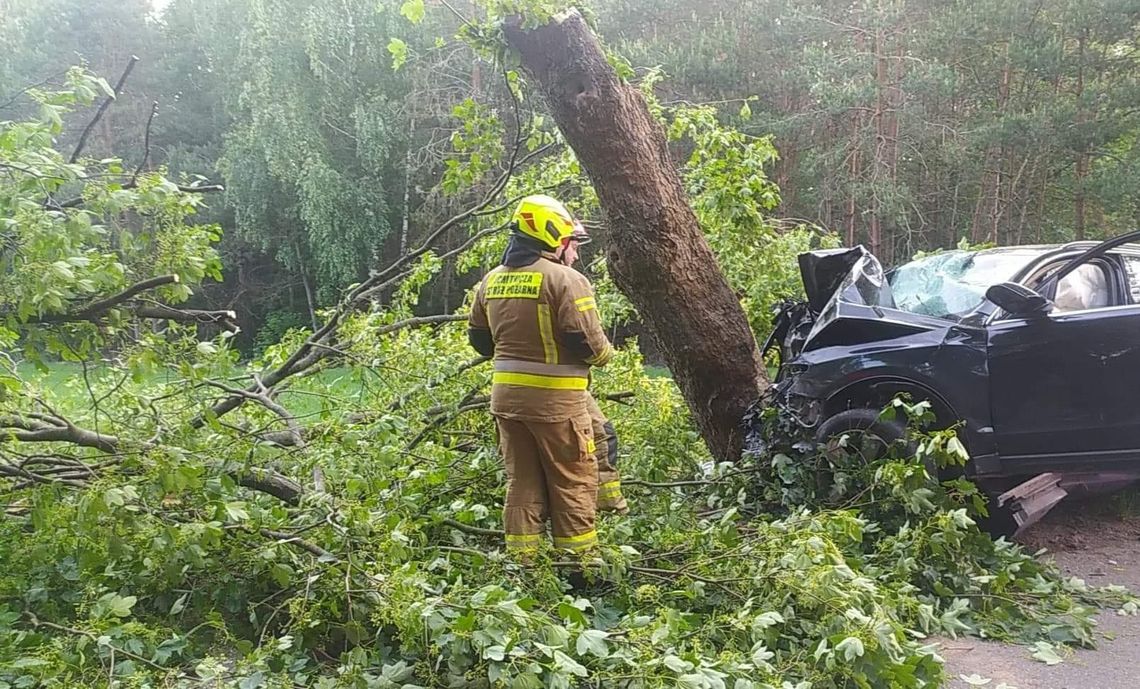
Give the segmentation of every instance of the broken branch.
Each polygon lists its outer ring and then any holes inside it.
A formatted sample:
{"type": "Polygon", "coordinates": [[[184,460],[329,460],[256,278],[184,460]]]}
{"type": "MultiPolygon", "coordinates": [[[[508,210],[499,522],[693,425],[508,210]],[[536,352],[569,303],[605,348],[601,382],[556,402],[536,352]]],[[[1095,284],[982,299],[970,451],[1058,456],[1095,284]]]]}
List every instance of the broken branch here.
{"type": "Polygon", "coordinates": [[[180,279],[176,274],[158,276],[138,282],[116,295],[94,302],[78,311],[55,316],[51,315],[37,319],[33,322],[63,322],[79,320],[87,320],[131,299],[141,293],[165,285],[178,283],[180,279]]]}
{"type": "MultiPolygon", "coordinates": [[[[94,448],[107,453],[114,453],[119,445],[119,438],[80,428],[68,422],[64,425],[53,424],[23,416],[10,414],[0,416],[0,429],[7,429],[7,436],[25,442],[66,442],[84,447],[94,448]]],[[[0,435],[0,441],[5,436],[0,435]]]]}
{"type": "Polygon", "coordinates": [[[83,130],[75,148],[68,160],[69,163],[75,163],[78,159],[85,147],[89,136],[112,102],[116,100],[121,93],[128,78],[139,60],[137,56],[131,55],[127,65],[113,89],[113,94],[106,97],[100,105],[95,114],[83,130]]]}
{"type": "Polygon", "coordinates": [[[502,537],[504,534],[503,530],[483,528],[465,524],[452,519],[444,519],[441,523],[448,526],[469,534],[476,535],[498,537],[502,537]]]}
{"type": "Polygon", "coordinates": [[[267,390],[255,375],[255,386],[261,389],[256,392],[246,389],[236,388],[218,381],[206,380],[202,384],[222,390],[232,395],[238,395],[256,401],[282,419],[289,429],[290,445],[301,447],[305,444],[303,431],[300,427],[294,415],[270,397],[267,390]]]}
{"type": "Polygon", "coordinates": [[[305,540],[296,535],[286,533],[272,530],[265,528],[260,528],[258,533],[267,538],[276,539],[276,543],[294,545],[314,555],[314,556],[339,563],[340,559],[328,551],[315,544],[305,540]]]}
{"type": "Polygon", "coordinates": [[[153,121],[158,111],[159,102],[155,101],[152,104],[151,110],[146,123],[144,137],[144,155],[142,160],[132,175],[131,182],[133,183],[137,182],[138,177],[148,164],[150,155],[150,148],[151,132],[153,121]]]}
{"type": "MultiPolygon", "coordinates": [[[[187,193],[201,193],[220,192],[225,191],[225,187],[219,184],[193,185],[187,185],[177,184],[176,187],[180,192],[187,193]]],[[[77,197],[51,206],[59,209],[74,208],[82,206],[86,200],[82,197],[77,197]]],[[[134,189],[138,187],[137,180],[134,179],[124,182],[120,189],[124,190],[134,189]]]]}
{"type": "MultiPolygon", "coordinates": [[[[25,612],[25,614],[33,628],[43,627],[79,636],[84,636],[99,645],[104,643],[101,638],[90,632],[39,620],[34,614],[25,612]]],[[[158,671],[166,672],[170,669],[157,664],[146,658],[106,642],[106,643],[114,652],[142,663],[158,671]]]]}

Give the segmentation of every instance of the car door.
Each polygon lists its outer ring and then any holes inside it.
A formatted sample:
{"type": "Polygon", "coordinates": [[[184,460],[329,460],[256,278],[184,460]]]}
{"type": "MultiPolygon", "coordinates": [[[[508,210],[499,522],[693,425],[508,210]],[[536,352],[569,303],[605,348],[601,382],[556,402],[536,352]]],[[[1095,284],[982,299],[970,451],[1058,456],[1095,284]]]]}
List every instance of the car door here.
{"type": "MultiPolygon", "coordinates": [[[[995,442],[1006,472],[1019,465],[1026,473],[1076,461],[1089,468],[1132,458],[1140,448],[1140,309],[1131,293],[1140,293],[1134,256],[1116,253],[1093,257],[1064,279],[1085,279],[1099,270],[1107,293],[1101,298],[1086,299],[1083,306],[1069,298],[1069,309],[1034,318],[998,318],[987,327],[992,419],[995,442]]],[[[1063,283],[1045,292],[1050,298],[1072,286],[1063,283]]],[[[1046,273],[1059,266],[1045,266],[1046,273]]]]}

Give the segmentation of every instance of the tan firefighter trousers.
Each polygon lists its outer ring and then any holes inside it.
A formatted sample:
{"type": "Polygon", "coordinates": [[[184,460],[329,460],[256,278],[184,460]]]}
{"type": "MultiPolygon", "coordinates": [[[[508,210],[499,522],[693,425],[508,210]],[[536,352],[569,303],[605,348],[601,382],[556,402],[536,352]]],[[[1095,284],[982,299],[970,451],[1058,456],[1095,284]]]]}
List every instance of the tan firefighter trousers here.
{"type": "Polygon", "coordinates": [[[591,420],[593,436],[596,448],[595,456],[598,474],[597,510],[625,515],[628,511],[628,505],[621,491],[620,475],[616,465],[617,451],[618,447],[616,433],[612,423],[605,417],[592,394],[588,399],[588,410],[591,420]]]}
{"type": "Polygon", "coordinates": [[[554,547],[580,552],[596,545],[595,515],[598,478],[591,418],[583,413],[560,422],[542,422],[495,417],[508,480],[504,519],[507,550],[522,554],[535,550],[541,542],[546,519],[550,518],[554,547]]]}

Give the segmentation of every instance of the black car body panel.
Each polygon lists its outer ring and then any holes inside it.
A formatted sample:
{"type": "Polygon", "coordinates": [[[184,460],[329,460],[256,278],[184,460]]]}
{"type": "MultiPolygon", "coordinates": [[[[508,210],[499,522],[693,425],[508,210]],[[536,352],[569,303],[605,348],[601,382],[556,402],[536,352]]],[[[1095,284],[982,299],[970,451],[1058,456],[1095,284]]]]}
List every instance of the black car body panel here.
{"type": "Polygon", "coordinates": [[[910,263],[888,274],[864,247],[814,252],[799,257],[808,301],[784,306],[765,349],[779,347],[781,364],[775,387],[777,402],[805,427],[814,427],[832,415],[851,407],[884,404],[901,391],[931,402],[940,421],[963,422],[960,433],[973,458],[969,471],[978,478],[1023,476],[1046,471],[1140,471],[1140,247],[1127,245],[1140,238],[1139,232],[1099,244],[1085,243],[1054,247],[1022,247],[976,252],[955,252],[910,263]],[[1050,300],[1059,296],[1084,308],[1055,311],[1051,300],[1038,313],[1021,317],[1007,313],[983,296],[992,284],[1015,283],[1017,293],[1050,300]],[[1066,277],[1078,270],[1080,279],[1066,277]]]}

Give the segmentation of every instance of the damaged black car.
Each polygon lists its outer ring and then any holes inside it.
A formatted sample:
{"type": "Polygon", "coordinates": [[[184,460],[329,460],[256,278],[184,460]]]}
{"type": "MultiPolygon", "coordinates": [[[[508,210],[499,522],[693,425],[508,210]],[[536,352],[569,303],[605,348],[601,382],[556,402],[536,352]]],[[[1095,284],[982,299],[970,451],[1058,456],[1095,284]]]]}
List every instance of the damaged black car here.
{"type": "Polygon", "coordinates": [[[1069,493],[1119,487],[1140,479],[1140,243],[1140,231],[1104,242],[949,251],[922,257],[888,271],[864,247],[808,252],[798,258],[808,301],[784,307],[763,350],[779,349],[780,367],[775,386],[777,403],[820,441],[853,431],[876,433],[888,441],[902,436],[901,422],[881,420],[877,411],[901,394],[930,402],[940,425],[959,424],[959,435],[972,457],[967,473],[992,497],[991,510],[1001,511],[1013,532],[1035,521],[1069,493]]]}

